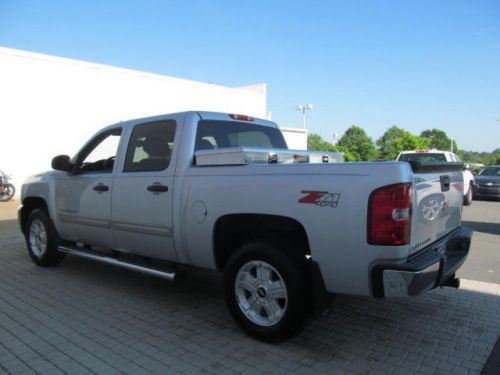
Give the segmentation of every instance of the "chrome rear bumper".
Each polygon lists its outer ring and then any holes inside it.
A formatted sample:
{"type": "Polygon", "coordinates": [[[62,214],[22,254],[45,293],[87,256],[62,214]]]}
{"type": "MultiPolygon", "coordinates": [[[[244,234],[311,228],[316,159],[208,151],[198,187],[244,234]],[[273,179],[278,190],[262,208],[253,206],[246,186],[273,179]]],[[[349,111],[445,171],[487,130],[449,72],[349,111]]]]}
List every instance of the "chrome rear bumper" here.
{"type": "Polygon", "coordinates": [[[467,257],[473,232],[468,228],[459,228],[441,240],[429,246],[410,257],[405,263],[396,265],[384,263],[375,265],[372,270],[372,281],[373,295],[379,297],[394,297],[415,296],[433,288],[440,286],[452,285],[458,283],[449,283],[450,279],[454,278],[455,273],[464,262],[467,257]]]}

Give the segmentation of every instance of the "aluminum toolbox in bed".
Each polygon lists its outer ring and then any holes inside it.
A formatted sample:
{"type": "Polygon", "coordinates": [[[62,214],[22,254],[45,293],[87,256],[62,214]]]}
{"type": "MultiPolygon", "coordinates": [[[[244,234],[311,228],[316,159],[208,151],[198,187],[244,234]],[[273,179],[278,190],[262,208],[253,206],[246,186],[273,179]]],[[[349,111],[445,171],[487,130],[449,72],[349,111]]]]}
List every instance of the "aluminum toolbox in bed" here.
{"type": "Polygon", "coordinates": [[[280,149],[272,149],[258,148],[241,147],[237,148],[228,148],[205,150],[195,151],[195,165],[200,166],[244,165],[267,164],[302,163],[334,163],[343,161],[343,153],[339,152],[313,151],[303,151],[280,149]]]}

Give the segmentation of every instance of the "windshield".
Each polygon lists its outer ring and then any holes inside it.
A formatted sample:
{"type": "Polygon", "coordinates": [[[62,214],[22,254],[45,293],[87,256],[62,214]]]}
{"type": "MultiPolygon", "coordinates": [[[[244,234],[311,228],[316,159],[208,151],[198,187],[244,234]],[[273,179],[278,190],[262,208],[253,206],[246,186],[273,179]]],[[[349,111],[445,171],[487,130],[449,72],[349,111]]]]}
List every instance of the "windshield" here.
{"type": "Polygon", "coordinates": [[[195,150],[203,150],[219,148],[242,147],[274,148],[287,149],[286,143],[281,133],[277,128],[249,123],[211,120],[200,120],[198,126],[196,140],[195,150]]]}
{"type": "Polygon", "coordinates": [[[484,176],[499,176],[500,178],[500,167],[485,167],[479,174],[479,175],[484,176]]]}
{"type": "Polygon", "coordinates": [[[427,161],[446,161],[445,155],[440,153],[410,153],[406,154],[401,154],[398,160],[401,161],[420,161],[418,162],[427,161]]]}

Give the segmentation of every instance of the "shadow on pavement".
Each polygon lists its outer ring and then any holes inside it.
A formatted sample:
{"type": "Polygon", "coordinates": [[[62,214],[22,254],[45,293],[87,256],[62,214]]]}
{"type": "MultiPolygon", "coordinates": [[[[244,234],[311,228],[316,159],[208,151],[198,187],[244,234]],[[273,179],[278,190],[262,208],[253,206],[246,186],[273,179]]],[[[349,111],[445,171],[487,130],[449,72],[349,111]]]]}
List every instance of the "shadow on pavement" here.
{"type": "Polygon", "coordinates": [[[490,234],[496,235],[500,235],[500,224],[498,223],[479,222],[471,221],[463,221],[462,223],[463,225],[472,229],[475,231],[490,234]]]}
{"type": "Polygon", "coordinates": [[[19,228],[17,220],[0,220],[0,239],[13,238],[22,238],[22,234],[19,228]]]}

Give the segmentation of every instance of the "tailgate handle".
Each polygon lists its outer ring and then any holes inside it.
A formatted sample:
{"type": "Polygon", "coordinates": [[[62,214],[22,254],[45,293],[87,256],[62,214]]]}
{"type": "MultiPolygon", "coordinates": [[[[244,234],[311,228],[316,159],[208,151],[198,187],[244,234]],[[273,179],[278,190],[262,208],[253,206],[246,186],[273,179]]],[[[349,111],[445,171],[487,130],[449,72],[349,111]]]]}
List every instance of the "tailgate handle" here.
{"type": "Polygon", "coordinates": [[[450,188],[450,177],[447,175],[442,175],[444,176],[440,176],[441,186],[441,191],[444,192],[448,191],[450,188]]]}

